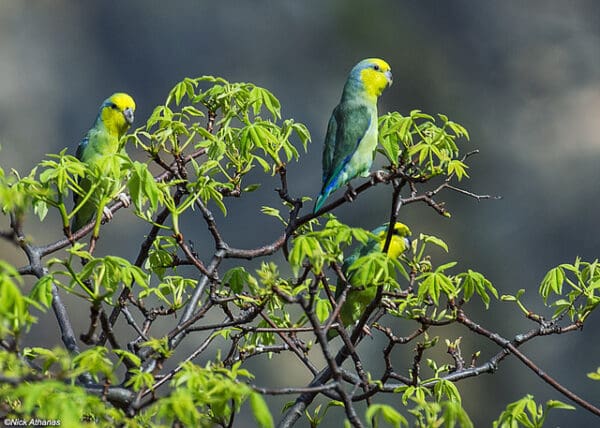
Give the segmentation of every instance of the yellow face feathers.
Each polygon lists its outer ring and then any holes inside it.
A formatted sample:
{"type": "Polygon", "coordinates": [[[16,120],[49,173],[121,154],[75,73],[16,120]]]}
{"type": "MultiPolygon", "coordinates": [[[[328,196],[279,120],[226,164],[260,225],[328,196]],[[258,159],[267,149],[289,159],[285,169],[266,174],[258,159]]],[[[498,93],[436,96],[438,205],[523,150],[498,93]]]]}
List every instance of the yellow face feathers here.
{"type": "MultiPolygon", "coordinates": [[[[394,227],[394,228],[389,247],[388,252],[389,257],[396,259],[409,248],[410,244],[408,237],[412,234],[408,226],[402,223],[397,222],[394,227]]],[[[384,245],[387,233],[387,226],[386,224],[378,234],[377,233],[381,248],[384,245]]]]}
{"type": "Polygon", "coordinates": [[[363,66],[360,72],[360,78],[364,86],[367,93],[371,96],[379,97],[383,91],[387,86],[391,86],[392,82],[392,76],[391,69],[388,63],[381,59],[375,58],[360,61],[363,66]]]}
{"type": "Polygon", "coordinates": [[[363,60],[368,62],[371,66],[375,66],[383,73],[388,72],[386,71],[391,71],[391,67],[390,66],[385,60],[378,58],[370,58],[365,60],[363,60]]]}
{"type": "Polygon", "coordinates": [[[128,108],[135,110],[135,102],[131,96],[125,93],[115,93],[106,100],[115,104],[119,110],[123,111],[128,108]]]}
{"type": "Polygon", "coordinates": [[[131,96],[125,93],[115,93],[103,102],[100,112],[100,117],[101,121],[108,131],[112,133],[117,134],[119,138],[123,135],[132,123],[134,119],[135,102],[131,96]]]}
{"type": "Polygon", "coordinates": [[[395,223],[393,234],[396,235],[400,237],[407,237],[411,235],[412,233],[409,227],[402,223],[398,222],[395,223]]]}

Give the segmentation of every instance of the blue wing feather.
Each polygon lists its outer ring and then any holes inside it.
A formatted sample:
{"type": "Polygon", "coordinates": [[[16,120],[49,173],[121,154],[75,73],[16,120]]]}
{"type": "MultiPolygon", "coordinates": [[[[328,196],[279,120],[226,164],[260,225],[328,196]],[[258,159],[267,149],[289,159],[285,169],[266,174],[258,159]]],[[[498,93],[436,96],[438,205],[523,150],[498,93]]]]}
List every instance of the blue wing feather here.
{"type": "Polygon", "coordinates": [[[76,151],[76,155],[77,159],[82,160],[84,152],[89,143],[89,135],[86,135],[80,142],[77,147],[76,151]]]}
{"type": "Polygon", "coordinates": [[[334,110],[330,119],[323,152],[323,185],[314,210],[318,212],[326,197],[346,182],[339,182],[339,177],[346,167],[369,129],[371,118],[368,107],[362,104],[350,103],[340,103],[334,110]]]}

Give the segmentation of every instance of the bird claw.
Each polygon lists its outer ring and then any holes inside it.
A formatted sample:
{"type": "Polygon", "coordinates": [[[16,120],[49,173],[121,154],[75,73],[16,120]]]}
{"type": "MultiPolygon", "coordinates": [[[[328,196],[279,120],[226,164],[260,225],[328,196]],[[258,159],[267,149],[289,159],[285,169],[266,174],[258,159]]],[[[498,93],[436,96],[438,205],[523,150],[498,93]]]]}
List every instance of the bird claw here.
{"type": "Polygon", "coordinates": [[[393,302],[387,299],[388,298],[383,298],[385,299],[382,299],[382,304],[385,309],[390,310],[395,310],[397,307],[397,305],[393,302]]]}
{"type": "Polygon", "coordinates": [[[348,184],[348,188],[344,196],[345,198],[348,202],[353,202],[356,197],[357,197],[357,193],[356,192],[350,184],[348,184]]]}
{"type": "Polygon", "coordinates": [[[129,207],[131,203],[131,201],[128,195],[124,193],[120,193],[117,195],[117,199],[122,203],[125,208],[129,207]]]}
{"type": "Polygon", "coordinates": [[[374,184],[385,182],[387,178],[386,175],[385,171],[379,170],[377,170],[371,174],[371,183],[374,184]]]}
{"type": "MultiPolygon", "coordinates": [[[[125,207],[129,207],[131,203],[131,201],[128,195],[124,193],[119,193],[116,197],[116,199],[120,201],[123,205],[125,207]]],[[[104,218],[102,223],[106,223],[113,219],[114,215],[110,208],[104,205],[103,210],[104,218]]]]}
{"type": "Polygon", "coordinates": [[[373,336],[370,327],[366,325],[365,324],[362,328],[362,329],[364,333],[372,338],[373,338],[373,336]]]}
{"type": "Polygon", "coordinates": [[[107,222],[113,219],[113,214],[112,212],[107,206],[103,207],[103,212],[105,219],[106,223],[107,222]]]}

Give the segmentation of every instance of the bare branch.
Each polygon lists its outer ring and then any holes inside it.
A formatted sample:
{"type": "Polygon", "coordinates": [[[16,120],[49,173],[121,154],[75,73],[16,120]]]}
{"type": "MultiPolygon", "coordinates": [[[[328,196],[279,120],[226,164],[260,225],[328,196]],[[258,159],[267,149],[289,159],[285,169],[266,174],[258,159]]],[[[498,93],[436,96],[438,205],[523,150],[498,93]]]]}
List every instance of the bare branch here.
{"type": "MultiPolygon", "coordinates": [[[[514,355],[537,375],[552,387],[571,400],[580,406],[594,414],[600,417],[600,409],[580,397],[562,385],[535,364],[519,350],[515,344],[495,333],[490,332],[472,321],[466,316],[462,310],[458,310],[458,314],[457,321],[476,333],[486,337],[514,355]]],[[[517,337],[517,343],[525,339],[524,337],[517,337]]]]}
{"type": "Polygon", "coordinates": [[[250,385],[254,390],[262,394],[269,395],[283,395],[303,393],[316,393],[325,392],[337,389],[339,386],[336,382],[332,382],[327,384],[316,387],[301,387],[293,388],[295,387],[281,388],[269,388],[259,387],[255,385],[250,385]]]}

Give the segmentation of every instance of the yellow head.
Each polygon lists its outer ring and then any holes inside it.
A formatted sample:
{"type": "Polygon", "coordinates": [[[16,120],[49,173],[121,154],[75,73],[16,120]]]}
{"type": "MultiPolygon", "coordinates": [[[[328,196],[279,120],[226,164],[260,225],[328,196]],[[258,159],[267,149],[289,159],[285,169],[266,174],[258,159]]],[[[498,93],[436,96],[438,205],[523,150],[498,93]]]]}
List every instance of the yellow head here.
{"type": "Polygon", "coordinates": [[[131,96],[125,93],[115,93],[104,101],[100,108],[99,118],[102,123],[111,134],[116,134],[120,138],[127,130],[134,120],[135,102],[131,96]]]}
{"type": "Polygon", "coordinates": [[[387,86],[391,86],[392,82],[392,75],[390,65],[385,61],[378,58],[371,58],[360,61],[354,68],[350,74],[357,74],[364,87],[367,94],[374,97],[379,97],[387,86]]]}
{"type": "MultiPolygon", "coordinates": [[[[396,259],[410,247],[410,241],[408,238],[411,234],[410,228],[401,222],[396,222],[393,231],[388,252],[389,257],[396,259]]],[[[372,232],[377,235],[381,249],[384,246],[387,233],[387,224],[384,224],[372,232]]]]}

